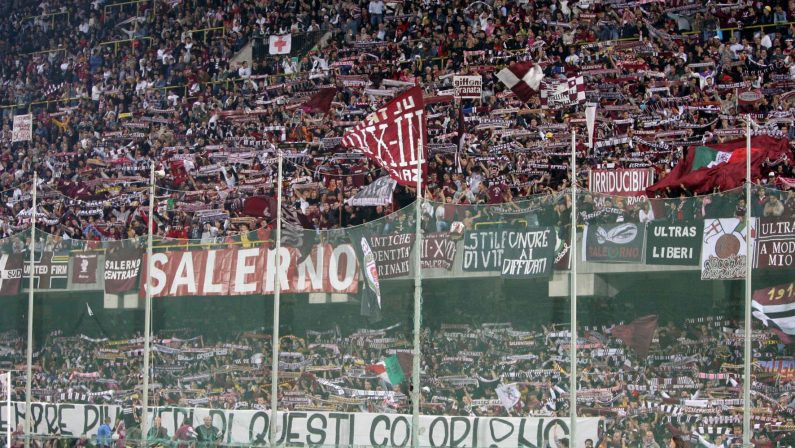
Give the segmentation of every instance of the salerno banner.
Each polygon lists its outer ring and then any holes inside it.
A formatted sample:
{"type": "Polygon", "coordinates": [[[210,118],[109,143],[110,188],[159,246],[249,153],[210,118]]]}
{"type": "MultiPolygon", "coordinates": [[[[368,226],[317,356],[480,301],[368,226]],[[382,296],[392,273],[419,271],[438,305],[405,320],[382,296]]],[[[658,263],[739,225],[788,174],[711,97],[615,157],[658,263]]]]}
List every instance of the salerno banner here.
{"type": "Polygon", "coordinates": [[[642,263],[644,254],[643,247],[644,241],[645,227],[637,223],[617,223],[615,224],[588,224],[585,229],[582,257],[584,261],[623,263],[627,262],[642,263]]]}
{"type": "Polygon", "coordinates": [[[136,247],[112,246],[106,252],[104,264],[104,289],[106,294],[122,294],[137,289],[139,276],[144,253],[142,249],[136,247]]]}
{"type": "Polygon", "coordinates": [[[523,229],[500,229],[467,231],[464,236],[463,255],[463,272],[478,272],[499,271],[503,277],[518,278],[546,277],[551,275],[554,267],[557,236],[555,229],[551,227],[538,227],[523,229]]]}
{"type": "MultiPolygon", "coordinates": [[[[152,254],[152,297],[175,296],[213,296],[271,294],[275,291],[276,267],[276,250],[265,247],[214,250],[165,252],[152,254]]],[[[282,293],[312,293],[317,292],[340,293],[356,293],[358,289],[358,264],[354,250],[350,244],[337,245],[324,244],[314,246],[309,256],[301,261],[297,250],[285,246],[280,249],[279,281],[282,293]]],[[[145,260],[141,278],[147,277],[145,260]]],[[[146,296],[143,284],[139,291],[141,296],[146,296]]]]}
{"type": "Polygon", "coordinates": [[[792,268],[795,264],[795,221],[790,219],[772,218],[766,218],[762,217],[759,222],[759,234],[757,235],[755,251],[755,267],[765,269],[769,269],[792,268]]]}
{"type": "MultiPolygon", "coordinates": [[[[411,444],[411,415],[374,413],[351,413],[316,411],[278,412],[275,438],[278,445],[313,446],[370,446],[403,447],[411,444]]],[[[570,418],[541,417],[459,417],[420,415],[419,420],[419,446],[450,447],[503,446],[528,446],[562,448],[569,433],[570,418]]],[[[153,419],[159,416],[168,436],[172,436],[186,418],[195,428],[201,425],[205,417],[210,417],[212,425],[223,433],[223,444],[245,446],[268,444],[271,412],[262,410],[234,410],[199,408],[158,407],[150,409],[153,419]]],[[[65,437],[95,436],[103,419],[108,416],[112,421],[122,418],[123,408],[117,405],[55,404],[33,402],[31,406],[32,433],[43,435],[52,434],[56,431],[65,437]]],[[[584,446],[587,439],[598,440],[600,419],[595,417],[579,417],[577,421],[577,446],[584,446]]],[[[12,402],[11,427],[25,422],[25,402],[12,402]]],[[[5,401],[0,404],[0,426],[6,427],[8,414],[5,401]]]]}
{"type": "MultiPolygon", "coordinates": [[[[727,218],[723,219],[704,219],[701,260],[701,280],[720,280],[743,279],[745,275],[747,253],[745,239],[747,230],[745,220],[736,218],[727,218]]],[[[756,225],[755,220],[751,220],[752,228],[756,225]]],[[[756,232],[752,231],[752,235],[756,232]]]]}
{"type": "Polygon", "coordinates": [[[695,222],[666,223],[662,222],[652,222],[647,224],[646,233],[646,251],[645,263],[651,265],[671,265],[694,266],[699,265],[702,240],[703,223],[695,222]]]}

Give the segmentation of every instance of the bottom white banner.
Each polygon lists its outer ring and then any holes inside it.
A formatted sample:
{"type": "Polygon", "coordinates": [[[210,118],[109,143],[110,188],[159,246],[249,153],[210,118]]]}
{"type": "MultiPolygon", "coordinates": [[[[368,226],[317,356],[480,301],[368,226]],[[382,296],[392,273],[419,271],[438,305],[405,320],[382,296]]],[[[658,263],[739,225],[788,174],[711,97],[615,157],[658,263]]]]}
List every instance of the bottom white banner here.
{"type": "MultiPolygon", "coordinates": [[[[561,447],[560,440],[569,436],[569,419],[549,417],[478,417],[420,416],[420,447],[473,447],[496,446],[525,447],[561,447]]],[[[411,442],[411,416],[398,414],[316,412],[277,412],[277,444],[315,445],[406,446],[411,442]]],[[[193,422],[194,427],[201,425],[205,416],[211,416],[213,426],[224,432],[224,443],[233,444],[267,445],[269,438],[270,411],[163,407],[153,409],[154,415],[159,415],[170,437],[186,418],[193,422]]],[[[43,435],[58,432],[64,436],[95,435],[104,417],[110,417],[113,422],[122,417],[122,406],[102,405],[31,403],[31,416],[35,433],[43,435]]],[[[588,438],[597,443],[600,419],[591,417],[577,418],[577,442],[572,447],[583,447],[588,438]]],[[[11,418],[13,427],[25,421],[25,404],[14,402],[12,406],[11,418]]],[[[0,405],[0,432],[4,431],[8,423],[6,404],[0,405]]]]}

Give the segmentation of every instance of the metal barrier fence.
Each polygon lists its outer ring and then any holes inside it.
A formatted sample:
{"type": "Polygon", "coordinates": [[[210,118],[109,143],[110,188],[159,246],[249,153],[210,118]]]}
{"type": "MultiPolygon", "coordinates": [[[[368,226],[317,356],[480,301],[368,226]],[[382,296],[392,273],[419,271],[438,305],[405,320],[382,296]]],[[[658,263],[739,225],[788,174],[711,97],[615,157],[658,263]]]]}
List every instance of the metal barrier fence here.
{"type": "MultiPolygon", "coordinates": [[[[424,200],[365,224],[340,229],[306,230],[294,226],[294,212],[278,200],[260,197],[248,217],[234,217],[242,232],[224,231],[225,210],[203,210],[188,229],[167,229],[190,239],[150,236],[115,240],[109,228],[95,227],[97,241],[75,241],[30,228],[0,242],[0,370],[11,370],[10,405],[0,404],[0,428],[21,428],[12,438],[20,443],[88,437],[100,444],[230,446],[310,444],[336,446],[594,446],[602,444],[679,443],[684,440],[733,445],[764,437],[786,442],[794,434],[787,399],[795,389],[791,345],[793,296],[794,194],[750,185],[743,189],[692,198],[654,199],[570,190],[501,203],[468,206],[424,200]]],[[[144,199],[139,216],[156,216],[165,224],[175,209],[156,210],[144,199]]],[[[319,205],[309,200],[304,213],[317,217],[319,205]]],[[[137,217],[136,226],[152,230],[148,219],[137,217]]],[[[151,180],[150,194],[163,195],[151,180]]]]}

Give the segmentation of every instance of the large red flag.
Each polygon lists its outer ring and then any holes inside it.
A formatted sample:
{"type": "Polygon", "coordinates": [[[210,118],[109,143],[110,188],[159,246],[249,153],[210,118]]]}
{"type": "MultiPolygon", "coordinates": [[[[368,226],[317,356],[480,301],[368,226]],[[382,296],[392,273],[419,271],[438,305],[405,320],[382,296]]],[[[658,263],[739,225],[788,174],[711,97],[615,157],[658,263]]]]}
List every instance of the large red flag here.
{"type": "MultiPolygon", "coordinates": [[[[686,156],[674,167],[672,171],[658,182],[646,189],[649,197],[667,188],[678,189],[681,185],[693,193],[705,193],[712,192],[716,187],[724,191],[742,186],[746,176],[745,153],[746,142],[744,138],[729,142],[710,146],[695,146],[688,148],[686,156]]],[[[785,156],[790,160],[791,152],[788,147],[788,141],[767,136],[760,136],[751,138],[751,179],[760,179],[760,169],[765,160],[777,160],[785,156]]]]}
{"type": "Polygon", "coordinates": [[[644,358],[647,356],[652,340],[654,332],[657,326],[658,316],[654,315],[650,315],[641,317],[626,325],[615,325],[611,331],[612,336],[620,339],[635,351],[639,358],[644,358]]]}
{"type": "Polygon", "coordinates": [[[421,88],[413,87],[399,95],[384,106],[366,117],[352,129],[346,132],[341,143],[343,147],[360,149],[371,159],[387,170],[392,178],[403,186],[415,186],[419,166],[421,166],[423,177],[427,172],[427,141],[423,93],[421,88]],[[418,149],[420,153],[419,161],[417,155],[418,149]]]}
{"type": "Polygon", "coordinates": [[[302,106],[302,110],[306,113],[328,113],[333,100],[337,92],[336,87],[330,87],[326,88],[323,88],[309,98],[302,106]]]}

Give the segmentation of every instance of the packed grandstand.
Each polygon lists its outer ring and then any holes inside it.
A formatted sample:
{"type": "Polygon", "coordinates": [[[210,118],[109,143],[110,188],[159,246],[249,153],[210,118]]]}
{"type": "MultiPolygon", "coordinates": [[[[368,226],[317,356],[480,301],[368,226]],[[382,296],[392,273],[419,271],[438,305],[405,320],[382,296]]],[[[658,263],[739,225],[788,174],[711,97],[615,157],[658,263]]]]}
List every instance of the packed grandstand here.
{"type": "Polygon", "coordinates": [[[0,228],[0,372],[10,372],[11,382],[0,382],[0,446],[157,446],[190,447],[271,445],[500,446],[631,448],[743,446],[743,409],[751,409],[751,442],[758,448],[795,445],[795,292],[795,176],[793,168],[795,77],[795,0],[758,2],[661,0],[324,1],[218,0],[8,0],[0,2],[0,228]],[[571,409],[571,295],[579,302],[576,345],[577,437],[568,440],[571,409]],[[744,281],[753,282],[753,317],[744,312],[744,281]],[[743,401],[745,363],[752,363],[751,403],[743,401]],[[419,385],[413,381],[414,332],[419,332],[419,385]],[[152,299],[151,341],[144,339],[146,296],[152,299]],[[753,319],[751,360],[744,353],[746,319],[753,319]],[[274,326],[274,290],[285,292],[274,326]],[[750,159],[751,202],[746,199],[746,159],[750,159]],[[412,440],[413,416],[420,423],[419,440],[412,440]],[[25,431],[26,403],[30,403],[31,430],[25,431]],[[422,304],[413,308],[419,284],[422,304]],[[145,395],[149,420],[142,422],[145,395]]]}

